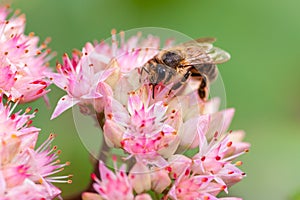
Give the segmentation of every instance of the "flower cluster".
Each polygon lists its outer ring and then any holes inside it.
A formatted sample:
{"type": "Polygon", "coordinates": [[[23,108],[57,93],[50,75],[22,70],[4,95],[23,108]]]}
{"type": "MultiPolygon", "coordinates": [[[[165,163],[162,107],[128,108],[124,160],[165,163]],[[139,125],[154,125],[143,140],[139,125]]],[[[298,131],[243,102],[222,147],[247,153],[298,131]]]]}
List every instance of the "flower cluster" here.
{"type": "Polygon", "coordinates": [[[241,199],[233,197],[219,198],[221,192],[229,193],[229,188],[244,178],[246,174],[238,168],[243,163],[235,159],[248,151],[250,144],[243,142],[244,131],[230,131],[229,127],[234,114],[234,109],[219,110],[220,99],[216,98],[206,99],[209,89],[208,82],[216,78],[217,72],[215,65],[226,61],[230,58],[228,53],[214,46],[211,39],[199,40],[197,46],[191,42],[183,44],[185,52],[179,55],[178,50],[168,51],[168,57],[162,49],[172,48],[174,40],[168,40],[161,46],[160,38],[152,35],[143,36],[141,31],[125,40],[125,31],[118,34],[113,29],[111,40],[86,44],[82,50],[74,50],[71,57],[64,53],[61,63],[57,64],[55,73],[50,70],[48,61],[54,56],[48,48],[49,38],[39,46],[39,38],[32,33],[28,35],[24,34],[25,24],[25,17],[17,11],[11,15],[9,7],[0,7],[0,136],[0,200],[23,199],[50,199],[60,198],[61,191],[53,183],[71,183],[71,175],[63,176],[53,175],[63,170],[70,162],[60,163],[58,156],[60,152],[56,146],[50,146],[56,135],[51,134],[38,148],[36,144],[40,129],[31,125],[31,120],[37,111],[30,108],[14,113],[14,110],[18,104],[32,101],[45,96],[49,91],[48,87],[52,82],[67,93],[59,100],[51,118],[55,118],[74,105],[79,105],[82,113],[94,117],[102,129],[106,147],[111,147],[101,152],[109,159],[109,154],[122,151],[120,167],[117,156],[112,156],[114,172],[105,165],[111,160],[99,160],[99,168],[91,176],[95,193],[86,192],[81,195],[84,200],[102,199],[149,200],[153,199],[174,200],[206,200],[211,199],[236,200],[241,199]],[[189,56],[188,60],[182,59],[182,55],[189,56]],[[96,175],[98,170],[100,177],[96,175]]]}
{"type": "MultiPolygon", "coordinates": [[[[144,142],[144,151],[141,151],[142,147],[139,143],[139,139],[133,140],[140,145],[131,145],[131,148],[139,152],[141,155],[136,156],[136,163],[127,176],[124,169],[119,169],[120,173],[122,172],[122,178],[126,177],[126,181],[122,182],[114,180],[113,182],[106,173],[108,173],[102,161],[99,166],[101,181],[94,177],[96,184],[93,185],[95,189],[103,199],[118,199],[117,197],[128,195],[128,199],[139,199],[133,196],[134,192],[139,195],[144,195],[151,190],[159,194],[162,199],[167,199],[182,200],[187,199],[191,200],[198,199],[240,199],[238,198],[217,198],[216,196],[222,191],[228,192],[228,188],[241,180],[246,175],[238,167],[243,163],[240,161],[234,161],[234,159],[248,151],[249,144],[241,141],[244,136],[244,131],[226,131],[232,118],[234,110],[229,109],[218,113],[201,115],[195,123],[196,129],[194,133],[196,138],[192,141],[197,141],[197,147],[193,148],[198,153],[184,155],[177,153],[171,154],[160,154],[159,150],[152,148],[159,147],[159,145],[153,145],[151,150],[157,154],[153,156],[161,156],[160,162],[153,162],[154,158],[148,155],[147,150],[147,146],[144,142]],[[124,192],[117,190],[111,188],[122,188],[129,183],[133,186],[124,192]]],[[[91,194],[87,193],[83,195],[88,200],[91,194]]],[[[133,153],[125,148],[128,153],[133,153]]],[[[145,199],[151,199],[148,195],[145,199]]],[[[148,142],[152,144],[150,138],[148,142]]],[[[190,131],[186,128],[185,131],[190,131]]],[[[186,133],[191,135],[193,133],[186,133]]]]}
{"type": "Polygon", "coordinates": [[[60,163],[58,156],[60,153],[56,146],[52,147],[50,146],[55,137],[52,133],[46,141],[36,148],[36,144],[40,129],[31,126],[32,121],[31,120],[35,115],[36,111],[30,114],[31,109],[27,108],[23,113],[20,111],[16,113],[12,113],[14,108],[9,101],[4,103],[1,97],[0,108],[0,191],[0,199],[7,200],[18,199],[22,196],[22,199],[53,199],[59,196],[61,191],[51,183],[56,182],[70,182],[70,180],[66,180],[68,176],[51,176],[54,174],[63,170],[63,167],[69,165],[69,163],[60,163]]]}
{"type": "MultiPolygon", "coordinates": [[[[243,163],[234,159],[248,151],[250,144],[242,142],[244,131],[229,131],[228,129],[234,113],[234,109],[219,110],[219,98],[214,98],[208,101],[204,101],[199,97],[196,89],[192,85],[182,87],[186,89],[175,91],[169,89],[173,86],[161,84],[154,85],[141,80],[141,67],[150,59],[159,52],[160,44],[159,38],[149,35],[143,39],[140,33],[131,37],[125,42],[124,32],[120,32],[120,41],[118,41],[115,30],[113,30],[111,46],[106,41],[93,44],[87,43],[81,52],[75,50],[71,59],[65,54],[62,63],[57,65],[57,73],[50,73],[49,78],[59,87],[68,93],[61,98],[52,116],[54,118],[73,105],[78,104],[83,107],[92,106],[97,114],[102,113],[97,119],[102,127],[106,144],[112,148],[122,149],[127,156],[122,159],[127,161],[131,158],[135,163],[127,174],[124,163],[119,170],[114,157],[115,173],[109,170],[101,160],[99,166],[100,180],[93,173],[94,188],[97,193],[83,193],[83,199],[110,199],[147,200],[153,198],[149,195],[154,193],[157,198],[178,200],[211,199],[240,199],[238,198],[217,198],[218,194],[222,191],[228,193],[228,188],[242,179],[246,175],[238,167],[243,163]]],[[[210,44],[202,44],[208,55],[211,51],[216,56],[215,47],[210,44]]],[[[172,44],[171,40],[166,42],[164,48],[169,48],[172,44]]]]}
{"type": "Polygon", "coordinates": [[[25,16],[21,14],[17,11],[11,16],[9,6],[0,7],[0,57],[1,61],[0,68],[0,200],[28,199],[41,199],[50,200],[56,198],[60,198],[61,191],[57,187],[53,185],[54,182],[71,183],[70,176],[52,176],[55,174],[62,171],[65,166],[69,165],[69,162],[64,163],[60,163],[58,157],[60,153],[56,146],[50,146],[55,137],[52,133],[40,146],[36,145],[40,130],[32,125],[32,119],[35,115],[37,111],[30,108],[16,112],[14,111],[19,103],[24,103],[32,101],[45,96],[49,91],[47,88],[50,83],[45,76],[50,70],[48,63],[52,56],[50,52],[47,48],[48,39],[39,46],[39,39],[32,32],[28,35],[24,35],[25,23],[25,16]]]}
{"type": "Polygon", "coordinates": [[[16,11],[13,15],[9,17],[10,13],[10,8],[1,6],[0,9],[0,61],[0,87],[1,93],[3,93],[14,101],[23,102],[27,102],[32,101],[40,97],[45,96],[49,91],[48,87],[50,83],[46,78],[45,73],[49,71],[48,62],[53,56],[47,46],[50,40],[48,39],[40,45],[38,46],[39,38],[32,33],[28,35],[24,35],[25,23],[25,16],[16,11]]]}
{"type": "MultiPolygon", "coordinates": [[[[107,96],[113,96],[113,89],[116,89],[115,86],[121,84],[125,77],[134,76],[133,73],[129,74],[131,72],[137,67],[143,64],[157,53],[159,46],[159,38],[150,35],[145,39],[141,41],[141,35],[139,32],[137,35],[130,38],[126,44],[124,41],[124,32],[121,33],[121,38],[120,45],[118,45],[115,30],[112,30],[112,48],[107,42],[103,41],[99,43],[95,42],[95,44],[87,43],[82,51],[74,50],[70,59],[66,53],[63,57],[62,63],[57,64],[57,73],[48,73],[49,79],[57,86],[68,93],[60,99],[52,116],[53,119],[58,116],[63,112],[76,104],[83,106],[92,105],[96,112],[102,112],[104,107],[104,101],[107,96]]],[[[165,45],[170,45],[170,41],[165,45]]]]}

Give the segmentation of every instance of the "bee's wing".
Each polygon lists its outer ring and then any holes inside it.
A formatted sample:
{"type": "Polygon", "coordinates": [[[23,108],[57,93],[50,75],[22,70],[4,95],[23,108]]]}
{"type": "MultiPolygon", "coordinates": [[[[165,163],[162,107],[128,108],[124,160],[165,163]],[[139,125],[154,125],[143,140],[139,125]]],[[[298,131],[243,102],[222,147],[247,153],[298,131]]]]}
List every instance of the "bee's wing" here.
{"type": "Polygon", "coordinates": [[[197,43],[211,43],[211,44],[215,42],[216,40],[216,38],[212,37],[205,37],[203,38],[199,38],[195,40],[197,43]]]}
{"type": "Polygon", "coordinates": [[[217,47],[213,47],[208,53],[208,54],[211,58],[212,59],[214,64],[218,64],[223,63],[229,60],[230,58],[230,54],[227,52],[217,47]]]}
{"type": "Polygon", "coordinates": [[[179,45],[176,47],[185,53],[185,59],[192,64],[202,64],[207,63],[218,64],[223,63],[229,60],[231,55],[227,52],[217,47],[214,47],[212,43],[217,39],[213,38],[200,38],[195,40],[186,42],[179,45]]]}
{"type": "Polygon", "coordinates": [[[189,46],[195,44],[199,43],[197,44],[201,45],[201,44],[205,45],[212,44],[216,41],[216,38],[212,37],[203,37],[205,38],[200,38],[193,40],[188,41],[181,44],[179,45],[182,46],[189,46]]]}

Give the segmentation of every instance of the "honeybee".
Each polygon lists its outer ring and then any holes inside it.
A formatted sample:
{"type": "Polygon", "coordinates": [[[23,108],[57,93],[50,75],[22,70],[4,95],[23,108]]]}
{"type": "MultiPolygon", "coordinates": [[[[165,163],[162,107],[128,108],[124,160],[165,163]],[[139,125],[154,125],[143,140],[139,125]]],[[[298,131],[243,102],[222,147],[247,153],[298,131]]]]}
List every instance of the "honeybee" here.
{"type": "Polygon", "coordinates": [[[159,84],[167,85],[172,83],[171,91],[178,89],[187,82],[190,77],[200,81],[200,84],[198,90],[199,97],[203,100],[207,100],[208,94],[208,84],[212,82],[217,78],[218,72],[216,65],[228,61],[230,57],[229,53],[219,48],[213,46],[214,38],[202,38],[180,44],[171,48],[165,49],[160,51],[141,68],[141,77],[147,77],[142,80],[147,80],[149,84],[153,85],[153,99],[154,97],[154,87],[159,84]]]}

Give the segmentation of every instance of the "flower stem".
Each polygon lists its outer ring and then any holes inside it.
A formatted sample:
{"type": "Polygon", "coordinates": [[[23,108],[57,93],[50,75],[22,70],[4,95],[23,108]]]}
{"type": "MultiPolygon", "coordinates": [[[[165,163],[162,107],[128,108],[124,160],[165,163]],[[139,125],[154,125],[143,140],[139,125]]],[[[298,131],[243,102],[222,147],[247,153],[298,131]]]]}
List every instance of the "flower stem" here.
{"type": "MultiPolygon", "coordinates": [[[[99,157],[97,161],[95,163],[94,161],[93,173],[98,177],[100,177],[100,173],[98,167],[98,160],[102,160],[104,163],[107,159],[107,156],[102,152],[108,152],[109,150],[109,148],[105,142],[104,140],[103,143],[101,147],[99,157]]],[[[83,192],[95,192],[94,188],[93,187],[93,180],[90,180],[89,186],[84,190],[79,193],[72,196],[68,198],[64,198],[67,200],[81,200],[81,196],[83,192]]],[[[96,117],[101,129],[103,130],[104,122],[105,122],[104,113],[102,112],[100,113],[96,113],[96,117]]]]}

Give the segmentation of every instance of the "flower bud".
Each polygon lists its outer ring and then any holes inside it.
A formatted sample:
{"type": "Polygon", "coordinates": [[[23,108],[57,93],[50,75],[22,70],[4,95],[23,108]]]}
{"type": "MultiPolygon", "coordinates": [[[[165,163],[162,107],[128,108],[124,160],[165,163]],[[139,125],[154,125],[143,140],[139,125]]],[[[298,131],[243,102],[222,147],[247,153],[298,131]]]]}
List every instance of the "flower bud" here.
{"type": "Polygon", "coordinates": [[[124,130],[124,128],[122,127],[110,120],[106,120],[106,121],[103,128],[104,130],[104,134],[105,140],[108,146],[113,147],[121,147],[121,142],[124,130]]]}
{"type": "Polygon", "coordinates": [[[134,200],[152,200],[151,196],[149,194],[145,193],[141,194],[140,194],[136,196],[134,200]]]}
{"type": "Polygon", "coordinates": [[[140,162],[137,162],[133,167],[130,172],[130,176],[132,185],[134,189],[138,194],[144,191],[150,190],[151,186],[151,178],[149,170],[147,166],[140,162]]]}
{"type": "Polygon", "coordinates": [[[100,195],[99,195],[95,193],[85,192],[83,193],[82,194],[82,200],[103,200],[100,195]]]}
{"type": "Polygon", "coordinates": [[[161,193],[171,184],[171,179],[170,179],[168,171],[161,169],[162,170],[158,170],[152,173],[151,174],[151,186],[154,191],[160,194],[161,193]]]}

